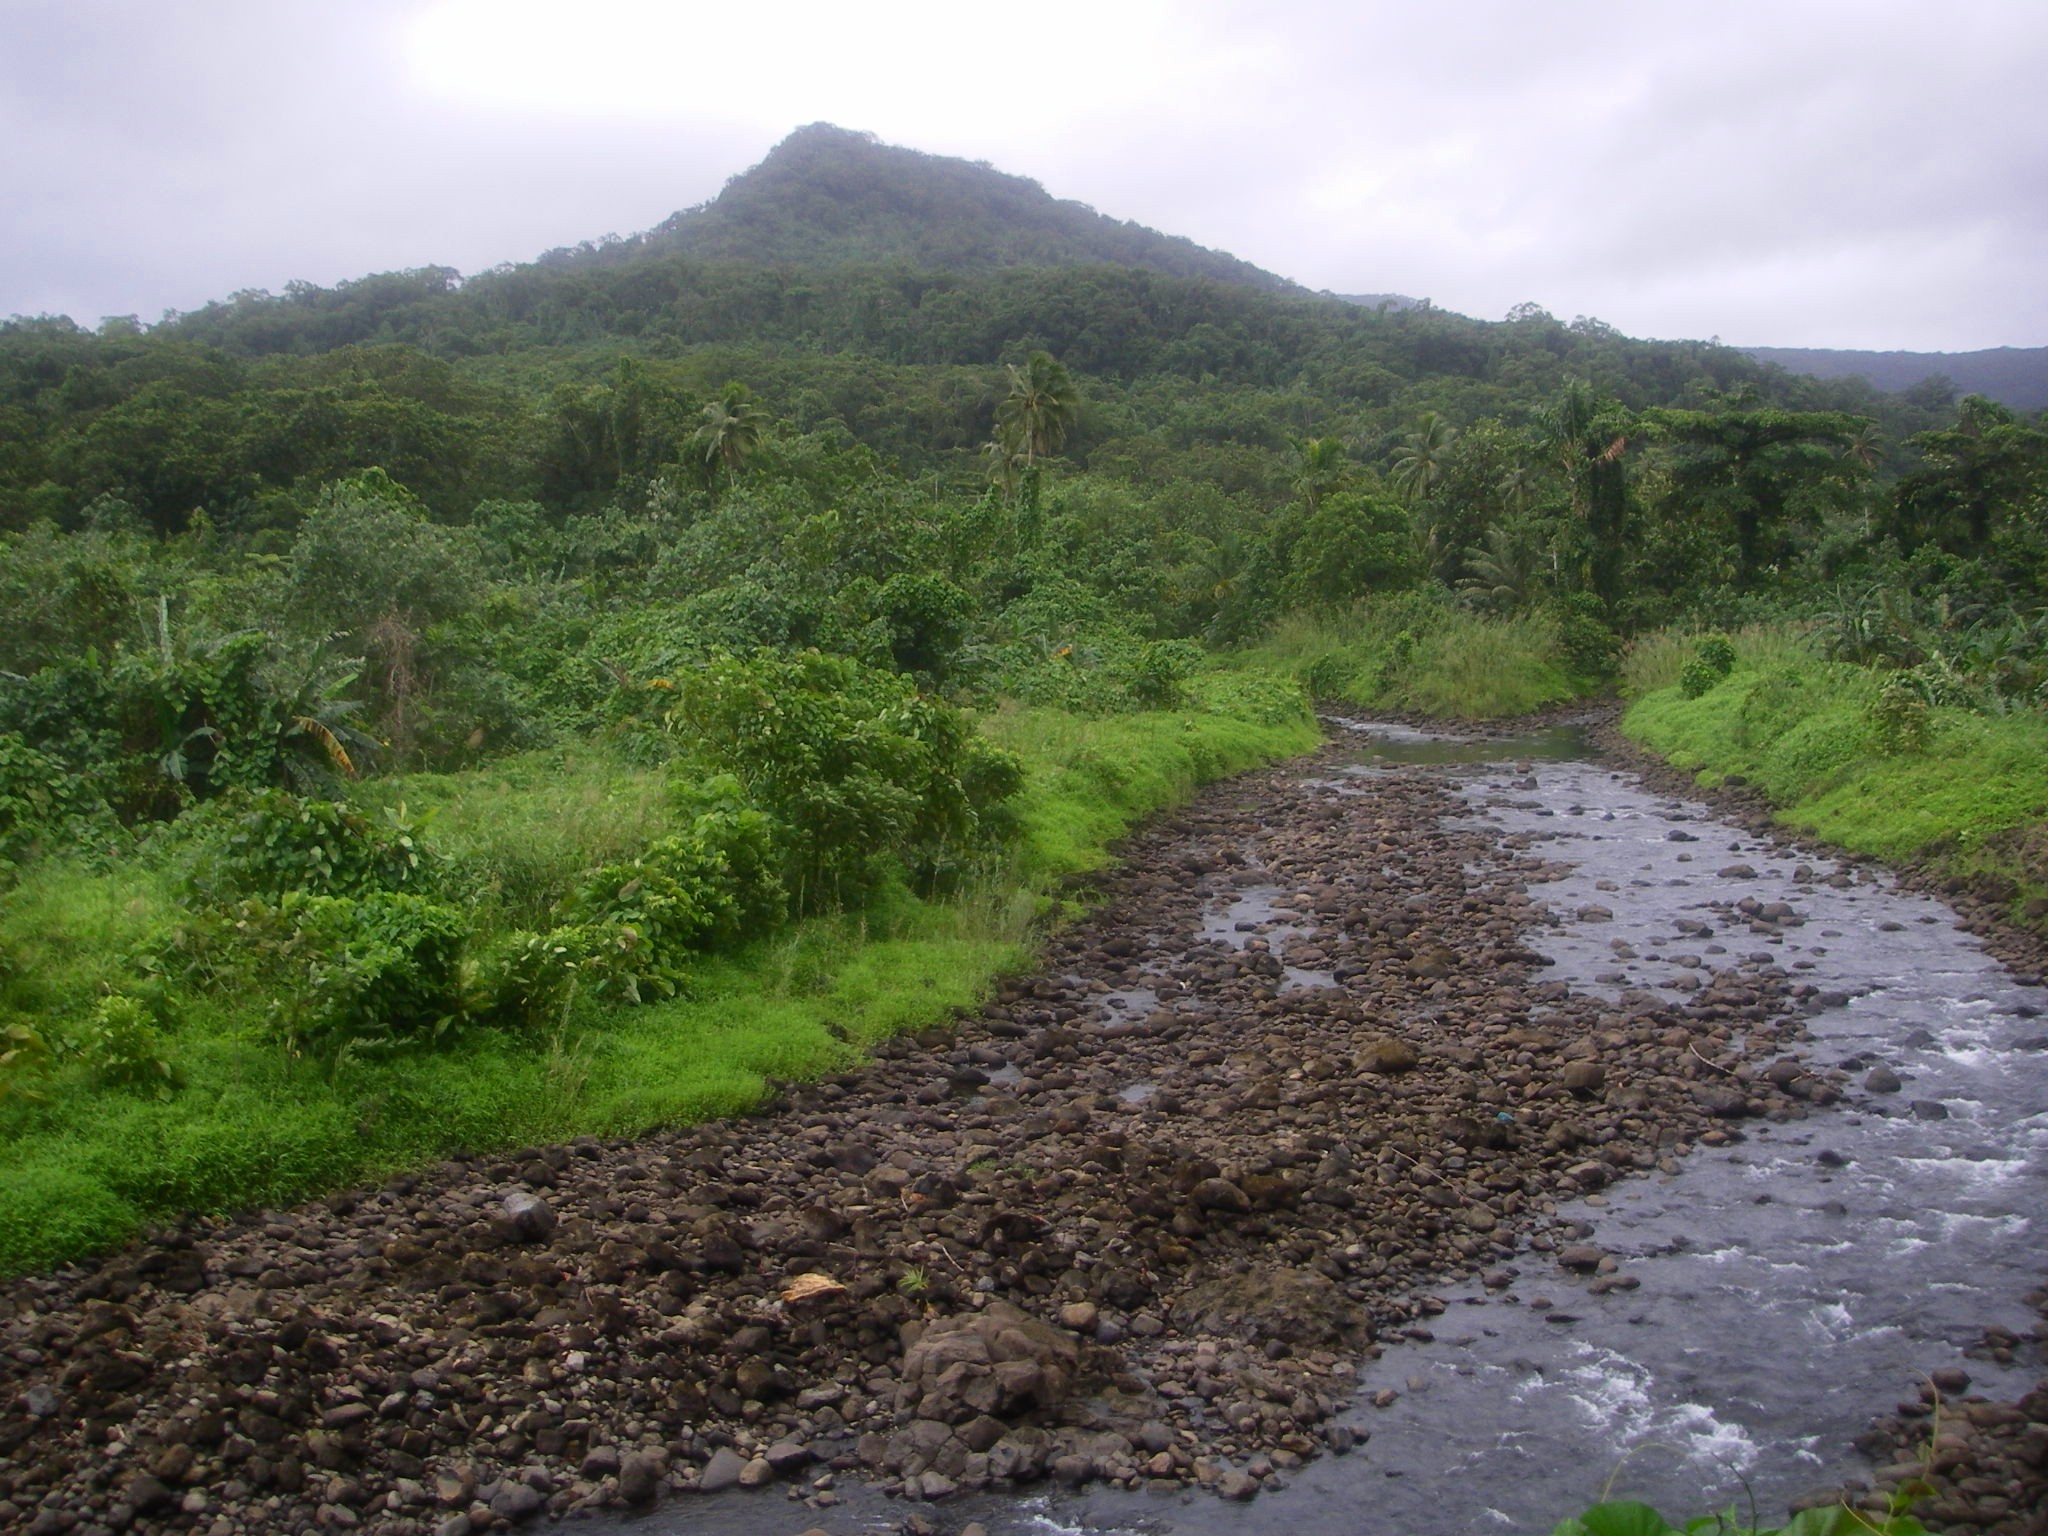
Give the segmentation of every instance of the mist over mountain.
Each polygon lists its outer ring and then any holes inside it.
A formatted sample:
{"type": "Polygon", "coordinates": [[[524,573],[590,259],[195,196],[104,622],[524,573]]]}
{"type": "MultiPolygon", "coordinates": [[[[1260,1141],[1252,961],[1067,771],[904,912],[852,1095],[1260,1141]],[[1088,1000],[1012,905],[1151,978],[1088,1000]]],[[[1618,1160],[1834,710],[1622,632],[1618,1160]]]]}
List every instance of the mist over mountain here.
{"type": "Polygon", "coordinates": [[[1739,348],[1749,355],[1797,373],[1823,379],[1863,378],[1878,390],[1898,394],[1931,379],[1947,378],[1957,395],[1980,394],[2020,411],[2034,411],[2048,406],[2048,347],[2004,347],[1962,353],[1812,349],[1753,346],[1739,348]]]}

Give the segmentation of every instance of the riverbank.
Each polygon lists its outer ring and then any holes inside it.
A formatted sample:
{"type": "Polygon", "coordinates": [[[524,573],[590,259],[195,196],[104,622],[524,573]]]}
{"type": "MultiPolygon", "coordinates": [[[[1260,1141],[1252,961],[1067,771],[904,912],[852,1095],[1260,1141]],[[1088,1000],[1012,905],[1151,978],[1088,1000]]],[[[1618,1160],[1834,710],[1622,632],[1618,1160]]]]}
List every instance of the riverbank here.
{"type": "Polygon", "coordinates": [[[1332,1420],[1371,1341],[1429,1329],[1431,1283],[1506,1263],[1524,1244],[1623,1288],[1629,1277],[1578,1232],[1548,1230],[1553,1205],[1727,1136],[1751,1116],[1795,1119],[1841,1092],[1839,1075],[1768,1070],[1804,1031],[1798,984],[1767,969],[1728,970],[1689,996],[1608,1001],[1530,982],[1524,938],[1544,861],[1443,822],[1453,803],[1432,775],[1414,770],[1298,787],[1292,766],[1222,784],[1131,840],[1096,912],[1052,942],[1043,973],[946,1033],[897,1040],[870,1065],[783,1093],[753,1117],[623,1142],[577,1142],[451,1162],[307,1208],[184,1226],[149,1249],[11,1288],[0,1393],[28,1410],[9,1422],[8,1518],[256,1532],[366,1523],[395,1533],[458,1530],[738,1484],[790,1481],[824,1505],[835,1477],[857,1472],[912,1498],[1051,1480],[1208,1487],[1235,1499],[1280,1486],[1317,1450],[1349,1448],[1357,1432],[1332,1420]],[[174,1398],[150,1380],[175,1364],[174,1398]]]}
{"type": "Polygon", "coordinates": [[[1693,695],[1656,676],[1632,676],[1638,692],[1619,721],[1622,736],[1690,777],[1694,793],[1733,788],[1754,792],[1788,829],[1905,870],[1967,908],[1974,919],[1993,917],[2048,942],[2048,719],[2029,709],[1996,716],[1930,703],[1904,679],[1814,657],[1774,630],[1733,636],[1734,669],[1693,695]]]}

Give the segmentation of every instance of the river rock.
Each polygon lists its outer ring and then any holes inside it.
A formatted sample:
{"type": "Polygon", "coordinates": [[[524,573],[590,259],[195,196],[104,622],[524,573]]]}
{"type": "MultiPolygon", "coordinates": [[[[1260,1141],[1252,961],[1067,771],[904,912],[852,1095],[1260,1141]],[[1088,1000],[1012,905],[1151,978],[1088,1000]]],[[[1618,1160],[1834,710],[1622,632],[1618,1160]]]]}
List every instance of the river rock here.
{"type": "Polygon", "coordinates": [[[546,1503],[544,1496],[536,1489],[523,1483],[507,1483],[489,1500],[489,1509],[494,1516],[516,1524],[532,1519],[544,1510],[546,1503]]]}
{"type": "Polygon", "coordinates": [[[1580,1059],[1567,1062],[1560,1071],[1560,1081],[1568,1091],[1589,1094],[1598,1092],[1605,1085],[1606,1069],[1597,1061],[1580,1059]]]}
{"type": "Polygon", "coordinates": [[[506,1241],[518,1243],[534,1243],[544,1241],[552,1235],[557,1225],[557,1217],[552,1207],[544,1199],[525,1191],[514,1191],[503,1198],[496,1227],[506,1241]]]}
{"type": "Polygon", "coordinates": [[[628,1505],[639,1506],[654,1502],[661,1493],[665,1475],[664,1465],[658,1457],[644,1452],[636,1451],[625,1454],[618,1462],[617,1491],[620,1499],[628,1505]]]}
{"type": "Polygon", "coordinates": [[[1354,1065],[1356,1070],[1363,1073],[1393,1075],[1408,1072],[1418,1064],[1419,1057],[1415,1049],[1404,1041],[1388,1036],[1377,1036],[1363,1041],[1354,1054],[1354,1065]]]}
{"type": "Polygon", "coordinates": [[[698,1477],[698,1490],[707,1494],[720,1492],[740,1485],[749,1461],[730,1446],[717,1448],[698,1477]]]}
{"type": "Polygon", "coordinates": [[[1224,1472],[1217,1478],[1215,1488],[1218,1495],[1224,1499],[1237,1502],[1248,1502],[1256,1496],[1260,1488],[1258,1480],[1243,1470],[1232,1469],[1224,1472]]]}

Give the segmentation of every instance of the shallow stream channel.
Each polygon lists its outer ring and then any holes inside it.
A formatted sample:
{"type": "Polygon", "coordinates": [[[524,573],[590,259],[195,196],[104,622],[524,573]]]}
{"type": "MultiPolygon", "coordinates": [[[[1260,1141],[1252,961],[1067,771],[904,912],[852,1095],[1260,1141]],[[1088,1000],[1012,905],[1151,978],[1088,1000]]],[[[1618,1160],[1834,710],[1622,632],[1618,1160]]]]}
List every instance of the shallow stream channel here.
{"type": "MultiPolygon", "coordinates": [[[[1630,988],[1685,994],[1720,970],[1778,967],[1804,986],[1814,1064],[1847,1069],[1856,1092],[1802,1120],[1742,1122],[1739,1133],[1560,1210],[1613,1260],[1605,1275],[1568,1273],[1544,1252],[1434,1291],[1444,1310],[1369,1361],[1345,1420],[1366,1437],[1351,1455],[1318,1457],[1248,1506],[1201,1494],[1082,1493],[953,1501],[924,1513],[941,1530],[976,1519],[993,1532],[1197,1532],[1434,1536],[1473,1531],[1542,1532],[1612,1488],[1682,1517],[1733,1504],[1773,1521],[1796,1496],[1868,1477],[1853,1444],[1875,1416],[1916,1395],[1928,1372],[1961,1367],[1985,1396],[2018,1396],[2037,1369],[2000,1364],[1985,1346],[1987,1328],[2025,1336],[2036,1320],[2022,1300],[2048,1270],[2048,998],[1987,957],[1940,903],[1745,831],[1599,760],[1574,730],[1482,742],[1439,738],[1398,727],[1351,722],[1360,756],[1334,775],[1338,791],[1398,765],[1429,765],[1454,785],[1472,823],[1557,868],[1534,892],[1551,915],[1526,941],[1550,963],[1535,978],[1617,998],[1630,988]]],[[[825,1512],[758,1495],[673,1506],[620,1530],[794,1533],[816,1523],[835,1533],[894,1527],[917,1509],[856,1491],[825,1512]]],[[[1239,895],[1213,908],[1208,937],[1262,927],[1256,899],[1239,895]]],[[[1300,970],[1287,986],[1327,984],[1300,970]]]]}

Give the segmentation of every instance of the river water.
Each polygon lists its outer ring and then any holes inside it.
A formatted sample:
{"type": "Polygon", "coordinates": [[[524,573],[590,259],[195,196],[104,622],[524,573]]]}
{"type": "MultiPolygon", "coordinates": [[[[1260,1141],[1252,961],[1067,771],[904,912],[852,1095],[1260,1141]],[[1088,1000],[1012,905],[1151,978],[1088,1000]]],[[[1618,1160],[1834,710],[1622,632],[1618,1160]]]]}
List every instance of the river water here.
{"type": "MultiPolygon", "coordinates": [[[[1987,1324],[2025,1334],[2035,1321],[2022,1300],[2048,1270],[2048,1000],[1987,957],[1941,904],[1758,838],[1592,759],[1571,731],[1487,743],[1449,742],[1392,726],[1355,725],[1363,759],[1345,775],[1366,778],[1392,764],[1431,764],[1459,789],[1472,817],[1569,873],[1535,889],[1557,920],[1528,939],[1552,964],[1537,976],[1616,996],[1626,988],[1685,988],[1712,971],[1773,966],[1812,987],[1811,1059],[1849,1068],[1858,1084],[1881,1065],[1901,1084],[1785,1124],[1746,1122],[1730,1146],[1698,1148],[1671,1174],[1634,1178],[1559,1213],[1582,1222],[1639,1286],[1597,1294],[1542,1253],[1523,1252],[1507,1289],[1448,1286],[1431,1341],[1391,1346],[1365,1368],[1348,1421],[1371,1438],[1350,1456],[1319,1458],[1247,1507],[1200,1495],[1063,1494],[959,1501],[929,1511],[942,1530],[977,1519],[994,1532],[1179,1532],[1236,1536],[1449,1536],[1485,1532],[1541,1532],[1604,1493],[1644,1498],[1678,1518],[1731,1504],[1776,1519],[1793,1497],[1866,1474],[1852,1440],[1938,1367],[1962,1366],[1987,1396],[2018,1396],[2033,1373],[1992,1363],[1978,1347],[1987,1324]],[[1789,919],[1755,925],[1735,904],[1787,904],[1789,919]]],[[[627,1530],[756,1533],[879,1530],[900,1522],[906,1509],[849,1486],[844,1506],[815,1512],[773,1493],[671,1504],[627,1530]]]]}

